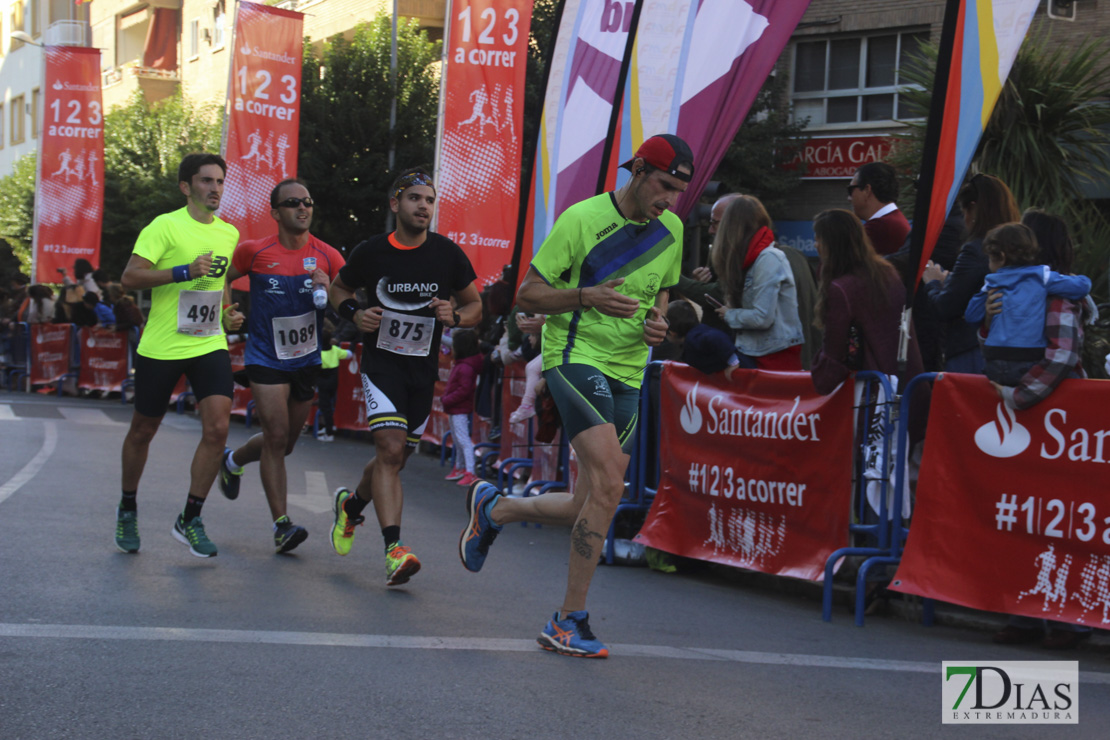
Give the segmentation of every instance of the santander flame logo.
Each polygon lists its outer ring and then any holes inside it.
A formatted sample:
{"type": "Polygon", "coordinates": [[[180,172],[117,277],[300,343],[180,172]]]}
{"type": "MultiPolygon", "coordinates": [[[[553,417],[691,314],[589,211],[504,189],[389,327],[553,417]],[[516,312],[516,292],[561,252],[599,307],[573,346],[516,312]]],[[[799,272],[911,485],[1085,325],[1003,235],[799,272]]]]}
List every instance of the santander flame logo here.
{"type": "Polygon", "coordinates": [[[694,387],[687,393],[685,401],[680,411],[680,423],[685,432],[692,435],[700,431],[702,424],[702,415],[697,406],[696,402],[698,383],[695,383],[694,387]]]}
{"type": "Polygon", "coordinates": [[[980,427],[974,435],[975,444],[982,452],[997,458],[1009,458],[1017,455],[1027,449],[1031,442],[1030,432],[1017,421],[1015,412],[1003,403],[999,402],[996,409],[996,419],[980,427]]]}

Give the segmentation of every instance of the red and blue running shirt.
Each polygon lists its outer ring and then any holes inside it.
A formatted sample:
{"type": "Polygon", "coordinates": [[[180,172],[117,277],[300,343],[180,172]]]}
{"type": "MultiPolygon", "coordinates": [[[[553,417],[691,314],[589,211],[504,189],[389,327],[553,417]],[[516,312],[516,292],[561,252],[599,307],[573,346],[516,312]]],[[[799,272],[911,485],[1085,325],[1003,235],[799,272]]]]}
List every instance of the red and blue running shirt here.
{"type": "Polygon", "coordinates": [[[256,364],[280,370],[290,371],[321,364],[318,339],[323,312],[314,308],[312,274],[317,267],[329,275],[329,280],[334,280],[345,261],[337,250],[311,235],[306,245],[298,250],[290,250],[281,245],[276,234],[265,238],[240,243],[234,252],[233,265],[236,271],[249,277],[250,291],[250,307],[247,326],[249,333],[244,364],[256,364]]]}

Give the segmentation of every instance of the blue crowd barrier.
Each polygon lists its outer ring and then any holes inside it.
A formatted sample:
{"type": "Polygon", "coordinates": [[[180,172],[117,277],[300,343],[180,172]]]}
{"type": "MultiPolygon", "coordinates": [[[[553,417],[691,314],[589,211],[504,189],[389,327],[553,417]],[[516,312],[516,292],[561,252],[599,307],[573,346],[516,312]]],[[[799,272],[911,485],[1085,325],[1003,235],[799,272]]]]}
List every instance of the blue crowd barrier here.
{"type": "Polygon", "coordinates": [[[618,517],[622,512],[632,510],[646,510],[650,505],[658,489],[659,472],[659,440],[660,424],[658,395],[652,392],[660,378],[663,362],[649,362],[645,369],[640,394],[636,437],[628,468],[626,489],[610,523],[604,549],[604,562],[610,566],[614,561],[615,526],[618,517]]]}
{"type": "Polygon", "coordinates": [[[23,379],[30,376],[29,325],[24,322],[19,322],[12,325],[11,335],[7,338],[10,363],[4,370],[5,374],[4,382],[8,390],[16,390],[17,386],[21,386],[23,379]]]}

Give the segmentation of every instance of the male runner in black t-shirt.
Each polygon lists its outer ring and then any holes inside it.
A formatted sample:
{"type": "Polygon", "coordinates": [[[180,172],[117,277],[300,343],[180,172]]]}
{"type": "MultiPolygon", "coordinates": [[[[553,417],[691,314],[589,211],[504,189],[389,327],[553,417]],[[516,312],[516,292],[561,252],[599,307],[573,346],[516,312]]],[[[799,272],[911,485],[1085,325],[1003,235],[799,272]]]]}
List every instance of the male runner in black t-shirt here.
{"type": "Polygon", "coordinates": [[[405,584],[421,567],[418,558],[401,542],[400,529],[403,498],[400,473],[419,441],[431,410],[438,369],[438,354],[443,327],[473,327],[481,321],[481,302],[473,267],[462,249],[449,239],[427,230],[436,206],[432,176],[419,168],[403,172],[390,188],[390,207],[398,219],[395,232],[377,236],[358,244],[331,287],[330,298],[339,315],[352,321],[363,333],[362,377],[368,424],[377,454],[365,467],[361,480],[353,491],[343,488],[336,490],[332,544],[338,554],[347,555],[352,545],[355,527],[363,522],[362,511],[372,499],[385,544],[387,585],[405,584]],[[354,297],[354,290],[365,287],[371,305],[363,310],[354,297]]]}

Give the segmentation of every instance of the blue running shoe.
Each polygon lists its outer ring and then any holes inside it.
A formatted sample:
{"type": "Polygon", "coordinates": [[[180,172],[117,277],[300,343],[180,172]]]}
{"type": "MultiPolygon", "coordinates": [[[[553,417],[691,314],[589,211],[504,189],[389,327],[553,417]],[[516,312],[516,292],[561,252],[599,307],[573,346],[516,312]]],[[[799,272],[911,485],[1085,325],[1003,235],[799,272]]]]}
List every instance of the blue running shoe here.
{"type": "Polygon", "coordinates": [[[552,651],[565,655],[592,658],[608,658],[608,648],[595,638],[588,624],[588,612],[584,611],[569,612],[566,619],[558,620],[559,614],[557,610],[537,639],[538,644],[546,650],[552,651]]]}
{"type": "Polygon", "coordinates": [[[228,459],[233,450],[226,446],[220,464],[218,479],[219,488],[225,497],[230,500],[236,500],[239,494],[240,484],[243,473],[242,468],[237,474],[228,468],[228,459]]]}
{"type": "Polygon", "coordinates": [[[286,553],[292,551],[307,538],[308,534],[304,527],[292,524],[288,516],[283,515],[274,523],[274,541],[276,553],[286,553]]]}
{"type": "Polygon", "coordinates": [[[503,527],[493,523],[489,516],[489,512],[500,496],[496,487],[483,480],[478,480],[469,487],[466,502],[469,515],[468,525],[461,534],[459,548],[460,557],[465,568],[472,572],[480,571],[486,558],[490,546],[503,527]]]}

